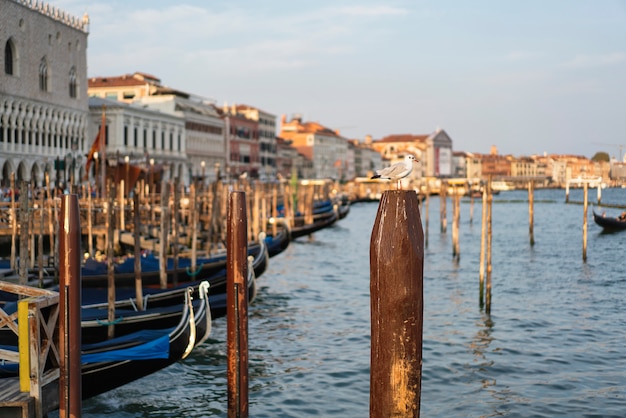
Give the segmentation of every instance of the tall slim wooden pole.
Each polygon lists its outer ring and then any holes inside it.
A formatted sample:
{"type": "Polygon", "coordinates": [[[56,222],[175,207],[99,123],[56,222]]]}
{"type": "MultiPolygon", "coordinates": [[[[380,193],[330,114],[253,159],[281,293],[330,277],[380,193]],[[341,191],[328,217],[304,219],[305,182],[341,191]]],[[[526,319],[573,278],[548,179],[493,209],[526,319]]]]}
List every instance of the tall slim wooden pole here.
{"type": "Polygon", "coordinates": [[[20,200],[19,215],[20,230],[19,251],[20,260],[19,265],[19,283],[22,285],[26,285],[28,280],[29,254],[28,255],[29,232],[29,222],[28,183],[22,180],[19,186],[20,191],[19,202],[20,200]]]}
{"type": "Polygon", "coordinates": [[[370,247],[371,346],[370,381],[370,418],[394,417],[419,417],[420,413],[423,318],[423,283],[424,239],[417,196],[414,191],[392,190],[383,192],[372,233],[370,247]]]}
{"type": "Polygon", "coordinates": [[[232,418],[238,417],[244,418],[248,416],[248,324],[247,253],[247,225],[246,196],[244,192],[235,191],[230,194],[229,198],[227,236],[227,346],[228,356],[227,380],[228,386],[228,416],[232,418]]]}
{"type": "Polygon", "coordinates": [[[447,230],[447,210],[446,205],[448,186],[447,182],[442,180],[440,188],[440,231],[444,234],[447,230]]]}
{"type": "Polygon", "coordinates": [[[115,198],[115,182],[107,182],[106,186],[107,218],[107,244],[106,248],[107,258],[107,281],[108,321],[108,328],[107,332],[108,338],[113,338],[115,334],[115,327],[114,323],[115,317],[115,283],[114,260],[114,242],[115,220],[114,206],[115,198]]]}
{"type": "Polygon", "coordinates": [[[487,189],[486,184],[482,189],[482,202],[481,229],[480,257],[479,272],[479,306],[481,310],[484,306],[484,299],[485,265],[485,244],[487,219],[487,189]]]}
{"type": "Polygon", "coordinates": [[[455,189],[455,193],[453,197],[453,229],[452,233],[453,247],[453,258],[456,262],[460,262],[460,250],[459,235],[460,213],[460,196],[456,187],[455,189]]]}
{"type": "Polygon", "coordinates": [[[583,189],[584,187],[584,192],[583,215],[583,247],[582,254],[583,262],[587,262],[587,230],[588,208],[588,183],[584,181],[583,189]]]}
{"type": "Polygon", "coordinates": [[[143,290],[142,279],[141,256],[141,239],[140,230],[141,226],[140,215],[140,209],[139,194],[136,189],[133,198],[133,215],[134,223],[133,227],[134,247],[134,258],[135,282],[136,304],[138,310],[143,310],[143,290]]]}
{"type": "Polygon", "coordinates": [[[60,315],[59,324],[59,347],[61,351],[60,356],[59,403],[59,417],[80,417],[82,405],[81,349],[81,236],[78,197],[74,194],[62,196],[61,206],[59,246],[59,289],[60,293],[59,302],[60,315]]]}
{"type": "Polygon", "coordinates": [[[534,246],[535,242],[534,235],[534,182],[531,180],[528,185],[529,212],[529,230],[530,246],[534,246]]]}
{"type": "Polygon", "coordinates": [[[492,286],[491,281],[492,265],[491,261],[492,243],[492,204],[493,200],[492,191],[492,178],[490,176],[487,188],[487,244],[486,261],[487,265],[486,284],[486,301],[485,312],[490,315],[491,309],[491,290],[492,286]]]}

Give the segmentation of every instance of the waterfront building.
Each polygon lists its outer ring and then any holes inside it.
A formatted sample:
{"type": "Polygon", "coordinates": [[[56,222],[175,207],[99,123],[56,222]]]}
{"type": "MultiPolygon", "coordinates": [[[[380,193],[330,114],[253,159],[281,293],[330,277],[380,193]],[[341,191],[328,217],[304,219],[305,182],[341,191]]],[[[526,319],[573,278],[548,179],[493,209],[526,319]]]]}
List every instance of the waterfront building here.
{"type": "Polygon", "coordinates": [[[183,177],[187,181],[205,176],[205,181],[211,181],[215,179],[219,171],[228,164],[227,158],[226,129],[224,120],[214,105],[214,101],[196,96],[170,87],[164,86],[158,77],[142,72],[118,76],[100,77],[89,78],[89,96],[105,98],[127,103],[136,103],[159,111],[164,114],[177,116],[184,119],[185,133],[182,137],[182,148],[187,154],[189,164],[183,177]]]}
{"type": "Polygon", "coordinates": [[[383,158],[391,162],[399,161],[407,153],[413,154],[420,162],[419,167],[412,172],[411,177],[416,178],[419,176],[434,177],[449,177],[453,175],[452,147],[452,140],[443,129],[437,128],[434,133],[417,135],[411,134],[399,134],[389,135],[378,140],[372,142],[372,148],[380,152],[383,158]]]}
{"type": "Polygon", "coordinates": [[[234,178],[238,176],[247,176],[253,179],[259,179],[260,175],[260,154],[259,131],[259,122],[237,113],[236,106],[230,106],[224,105],[222,109],[217,109],[225,124],[227,166],[225,172],[228,178],[234,178]]]}
{"type": "Polygon", "coordinates": [[[30,181],[39,186],[43,186],[46,173],[54,180],[57,171],[66,179],[77,175],[88,141],[87,63],[86,55],[89,19],[86,14],[82,19],[74,17],[57,8],[39,1],[27,0],[0,0],[0,14],[2,21],[0,28],[0,121],[0,181],[3,186],[7,186],[13,173],[17,181],[30,181]]]}
{"type": "Polygon", "coordinates": [[[191,172],[190,178],[205,182],[214,182],[227,164],[226,157],[226,146],[225,123],[220,114],[213,104],[184,97],[179,94],[162,94],[153,96],[147,96],[137,99],[133,102],[163,113],[176,116],[183,119],[185,124],[185,148],[191,172]]]}
{"type": "MultiPolygon", "coordinates": [[[[191,166],[187,159],[185,137],[186,133],[184,117],[168,114],[145,106],[97,97],[89,97],[90,121],[89,135],[91,139],[89,149],[97,136],[101,125],[103,111],[106,119],[105,133],[106,157],[109,165],[114,165],[118,162],[129,162],[134,165],[140,165],[146,167],[150,165],[157,165],[165,168],[163,175],[165,179],[178,179],[188,185],[191,175],[191,166]]],[[[90,170],[89,177],[93,183],[101,175],[93,164],[94,170],[90,170]]]]}
{"type": "Polygon", "coordinates": [[[371,148],[372,140],[371,135],[366,135],[364,143],[357,140],[352,140],[351,143],[354,148],[354,177],[366,177],[368,178],[374,175],[375,170],[383,166],[382,157],[380,153],[371,148]]]}
{"type": "Polygon", "coordinates": [[[292,146],[312,164],[313,173],[312,177],[317,179],[328,178],[336,180],[347,180],[345,167],[354,166],[348,151],[348,141],[335,131],[316,122],[303,122],[301,115],[296,115],[288,122],[284,114],[281,118],[279,137],[292,141],[292,146]]]}
{"type": "Polygon", "coordinates": [[[276,123],[276,115],[267,112],[251,106],[245,105],[236,105],[235,110],[237,114],[242,115],[248,119],[258,122],[259,150],[260,167],[259,177],[262,181],[276,178],[277,170],[277,166],[276,162],[277,154],[276,123]]]}

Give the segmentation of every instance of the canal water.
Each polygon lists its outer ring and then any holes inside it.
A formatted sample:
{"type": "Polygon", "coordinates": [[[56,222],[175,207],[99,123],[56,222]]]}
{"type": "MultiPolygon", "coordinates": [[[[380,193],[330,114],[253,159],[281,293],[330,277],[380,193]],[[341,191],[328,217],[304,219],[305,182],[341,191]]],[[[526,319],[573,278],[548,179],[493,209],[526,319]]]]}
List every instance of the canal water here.
{"type": "MultiPolygon", "coordinates": [[[[470,220],[470,199],[461,200],[460,261],[456,263],[452,256],[450,200],[448,206],[448,230],[442,234],[439,225],[439,199],[430,199],[428,244],[424,264],[424,331],[421,417],[626,417],[626,315],[623,308],[626,292],[625,233],[605,234],[594,223],[589,209],[587,263],[582,260],[583,205],[565,204],[564,190],[535,190],[535,246],[529,245],[527,192],[519,191],[503,192],[493,198],[492,315],[488,316],[480,309],[478,295],[481,207],[477,199],[470,220]]],[[[271,259],[269,268],[259,280],[260,290],[249,317],[250,383],[249,409],[251,417],[368,417],[369,411],[370,315],[369,308],[369,243],[378,203],[355,203],[347,218],[307,239],[296,240],[285,252],[271,259]]],[[[211,339],[195,350],[189,358],[158,373],[84,402],[84,417],[226,417],[226,321],[216,319],[211,339]]],[[[626,204],[626,189],[604,189],[602,202],[626,204]]],[[[582,190],[571,190],[570,200],[582,201],[582,190]]],[[[619,209],[606,209],[608,215],[619,214],[619,209]]],[[[593,189],[590,201],[597,199],[593,189]]]]}

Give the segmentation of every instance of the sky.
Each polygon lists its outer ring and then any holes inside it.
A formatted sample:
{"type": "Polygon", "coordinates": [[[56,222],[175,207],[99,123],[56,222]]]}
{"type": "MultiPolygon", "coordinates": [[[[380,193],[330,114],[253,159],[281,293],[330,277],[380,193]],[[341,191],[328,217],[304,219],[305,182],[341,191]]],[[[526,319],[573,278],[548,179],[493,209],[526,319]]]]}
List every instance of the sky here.
{"type": "Polygon", "coordinates": [[[589,157],[602,150],[617,158],[626,153],[626,0],[472,0],[287,1],[183,0],[51,0],[51,4],[77,16],[89,13],[88,76],[112,76],[144,72],[159,77],[164,85],[213,100],[218,105],[247,104],[278,116],[300,114],[304,121],[315,121],[338,131],[346,138],[363,140],[367,134],[376,139],[393,134],[430,134],[440,127],[452,138],[454,151],[488,153],[494,144],[500,153],[518,156],[540,154],[571,154],[589,157]]]}

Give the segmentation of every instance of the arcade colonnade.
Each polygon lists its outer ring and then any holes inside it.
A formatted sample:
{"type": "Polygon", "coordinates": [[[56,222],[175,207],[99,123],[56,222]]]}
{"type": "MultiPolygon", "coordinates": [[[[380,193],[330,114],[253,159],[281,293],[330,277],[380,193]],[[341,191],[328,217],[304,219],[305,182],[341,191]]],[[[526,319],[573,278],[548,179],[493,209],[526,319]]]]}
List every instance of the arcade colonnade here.
{"type": "Polygon", "coordinates": [[[83,176],[85,148],[91,146],[86,139],[88,128],[88,113],[30,100],[7,96],[0,94],[0,172],[0,184],[4,187],[9,185],[11,173],[15,173],[16,183],[23,180],[33,182],[38,187],[44,186],[45,172],[50,174],[51,182],[61,179],[68,180],[70,176],[83,176]],[[57,174],[55,168],[59,169],[57,174]]]}

